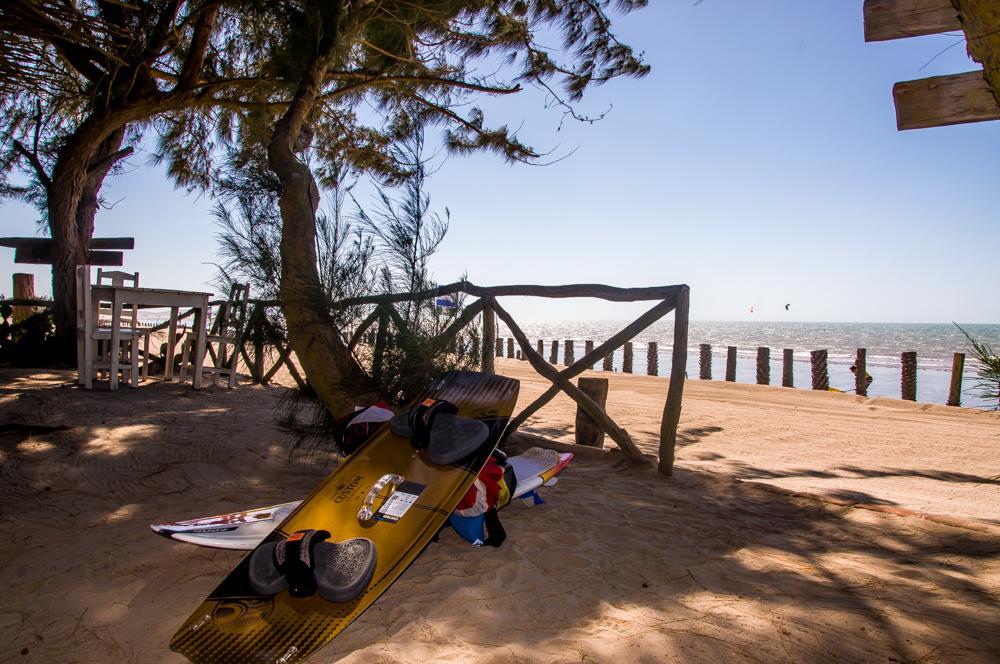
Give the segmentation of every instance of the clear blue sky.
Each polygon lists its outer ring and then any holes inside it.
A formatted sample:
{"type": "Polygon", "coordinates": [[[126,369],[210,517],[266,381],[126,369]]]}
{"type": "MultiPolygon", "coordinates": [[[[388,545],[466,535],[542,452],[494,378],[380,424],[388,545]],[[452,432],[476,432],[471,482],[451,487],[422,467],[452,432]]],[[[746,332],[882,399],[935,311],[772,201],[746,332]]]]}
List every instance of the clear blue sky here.
{"type": "MultiPolygon", "coordinates": [[[[591,91],[582,110],[596,113],[614,104],[605,120],[584,126],[544,108],[544,96],[536,91],[483,104],[493,121],[522,127],[520,136],[539,149],[570,157],[546,167],[508,166],[489,154],[447,160],[428,183],[435,209],[451,209],[452,229],[431,265],[436,279],[447,283],[465,272],[478,284],[598,282],[624,286],[690,284],[693,319],[1000,323],[998,190],[1000,121],[898,133],[890,94],[893,82],[972,70],[962,42],[926,64],[960,37],[940,35],[873,44],[863,43],[861,0],[768,1],[706,0],[702,3],[655,0],[650,7],[616,22],[622,38],[644,52],[654,71],[644,80],[623,80],[591,91]]],[[[127,175],[109,181],[104,194],[117,205],[98,214],[98,236],[135,235],[138,248],[127,255],[125,268],[139,270],[146,285],[203,289],[214,277],[215,232],[209,200],[180,193],[140,154],[127,175]]],[[[644,306],[574,301],[511,301],[509,308],[523,319],[627,318],[644,306]]],[[[34,211],[9,202],[2,208],[4,236],[35,234],[34,211]]],[[[41,291],[48,288],[47,270],[12,265],[12,250],[0,250],[0,272],[35,271],[41,291]]],[[[9,275],[0,290],[9,292],[9,275]]]]}

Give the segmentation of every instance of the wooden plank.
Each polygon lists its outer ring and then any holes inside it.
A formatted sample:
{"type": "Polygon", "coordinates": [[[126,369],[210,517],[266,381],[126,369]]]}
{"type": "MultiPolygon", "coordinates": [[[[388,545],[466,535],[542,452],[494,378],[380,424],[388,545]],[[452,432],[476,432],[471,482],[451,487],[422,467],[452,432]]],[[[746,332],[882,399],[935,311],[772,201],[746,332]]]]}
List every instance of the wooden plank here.
{"type": "Polygon", "coordinates": [[[673,474],[678,425],[680,417],[686,374],[689,315],[689,286],[682,285],[676,299],[676,307],[674,315],[674,334],[672,354],[671,372],[668,385],[668,392],[662,415],[660,432],[658,469],[660,473],[669,476],[673,474]]]}
{"type": "Polygon", "coordinates": [[[893,88],[893,96],[896,112],[898,129],[903,130],[933,127],[1000,119],[1000,106],[980,70],[959,74],[933,77],[911,81],[896,83],[893,88]]]}
{"type": "Polygon", "coordinates": [[[866,42],[890,40],[933,34],[962,29],[962,24],[959,18],[958,10],[952,5],[951,0],[865,0],[863,9],[864,21],[864,33],[866,42]]]}
{"type": "MultiPolygon", "coordinates": [[[[92,238],[89,243],[90,249],[117,250],[129,250],[134,249],[135,242],[134,238],[126,237],[120,238],[92,238]]],[[[51,248],[53,240],[50,238],[4,237],[0,239],[0,246],[14,248],[34,247],[51,248]]]]}
{"type": "MultiPolygon", "coordinates": [[[[21,264],[37,264],[52,265],[54,260],[51,247],[47,247],[35,245],[16,247],[14,262],[21,264]]],[[[88,264],[92,266],[123,266],[123,253],[119,251],[93,251],[88,251],[88,264]]]]}

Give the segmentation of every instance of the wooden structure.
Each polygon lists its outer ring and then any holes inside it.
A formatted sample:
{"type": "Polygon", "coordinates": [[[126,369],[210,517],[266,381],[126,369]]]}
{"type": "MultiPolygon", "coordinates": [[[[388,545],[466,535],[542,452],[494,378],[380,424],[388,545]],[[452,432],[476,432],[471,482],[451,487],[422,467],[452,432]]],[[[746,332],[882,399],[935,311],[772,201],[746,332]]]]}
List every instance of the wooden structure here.
{"type": "Polygon", "coordinates": [[[647,375],[654,376],[658,375],[659,368],[658,363],[658,346],[657,342],[653,341],[648,343],[647,350],[647,375]]]}
{"type": "Polygon", "coordinates": [[[855,393],[860,396],[867,396],[868,377],[867,370],[867,350],[864,348],[857,348],[855,364],[855,393]]]}
{"type": "MultiPolygon", "coordinates": [[[[575,442],[579,445],[600,448],[604,447],[605,432],[583,409],[578,406],[575,419],[575,442]]],[[[587,377],[580,377],[577,384],[580,390],[597,404],[600,408],[605,409],[609,388],[609,382],[607,378],[587,377]]]]}
{"type": "Polygon", "coordinates": [[[901,398],[905,400],[916,401],[917,379],[917,354],[913,351],[901,353],[901,398]]]}
{"type": "MultiPolygon", "coordinates": [[[[689,289],[687,285],[635,288],[620,288],[596,284],[553,286],[522,285],[483,287],[464,281],[421,292],[351,298],[334,303],[333,307],[368,306],[372,311],[350,336],[349,347],[353,350],[373,324],[392,325],[399,336],[408,334],[405,322],[394,308],[395,303],[428,299],[441,294],[463,293],[479,299],[466,306],[457,319],[429,343],[435,348],[443,348],[484,311],[492,310],[511,332],[524,357],[537,372],[554,385],[510,420],[505,436],[509,435],[562,390],[635,462],[649,462],[629,436],[604,410],[570,381],[602,358],[606,358],[653,323],[673,311],[675,318],[671,370],[667,396],[661,420],[658,467],[663,474],[672,474],[677,429],[681,408],[687,352],[689,289]],[[496,299],[504,296],[520,296],[554,298],[596,298],[614,302],[659,301],[643,315],[585,355],[560,371],[554,367],[558,360],[558,341],[552,341],[554,353],[549,362],[535,350],[519,326],[496,299]]],[[[486,348],[493,346],[490,332],[484,330],[483,341],[486,348]]],[[[277,302],[259,302],[257,306],[276,306],[277,302]]]]}
{"type": "MultiPolygon", "coordinates": [[[[51,265],[53,261],[53,241],[49,238],[3,237],[0,241],[0,246],[14,248],[15,252],[14,262],[22,264],[46,264],[51,265]]],[[[90,249],[88,253],[88,264],[94,266],[121,266],[123,262],[123,250],[129,250],[134,249],[134,238],[91,238],[90,243],[90,249]]]]}
{"type": "Polygon", "coordinates": [[[811,351],[811,375],[812,389],[817,390],[828,390],[829,386],[828,367],[828,353],[826,349],[811,351]]]}
{"type": "Polygon", "coordinates": [[[735,382],[736,378],[737,356],[737,346],[727,346],[727,354],[726,375],[725,380],[728,382],[735,382]]]}
{"type": "Polygon", "coordinates": [[[699,344],[699,378],[702,380],[712,380],[712,363],[711,344],[699,344]]]}
{"type": "Polygon", "coordinates": [[[756,380],[757,384],[766,385],[770,385],[770,349],[767,347],[758,347],[757,351],[756,380]]]}
{"type": "MultiPolygon", "coordinates": [[[[219,378],[223,377],[231,390],[236,384],[239,349],[243,342],[243,336],[249,328],[247,319],[248,315],[249,285],[236,283],[231,286],[228,300],[220,304],[211,329],[205,340],[205,346],[212,363],[202,363],[201,371],[212,374],[212,385],[217,384],[219,378]]],[[[182,347],[180,381],[185,382],[188,368],[192,363],[192,339],[188,337],[182,347]]]]}
{"type": "Polygon", "coordinates": [[[624,343],[623,352],[622,373],[633,373],[633,346],[631,341],[624,343]]]}
{"type": "Polygon", "coordinates": [[[973,60],[983,65],[983,69],[951,75],[933,77],[897,83],[893,88],[898,130],[923,128],[1000,119],[1000,4],[995,0],[864,0],[864,29],[866,42],[892,40],[959,30],[965,32],[968,54],[973,60]]]}
{"type": "Polygon", "coordinates": [[[783,349],[782,383],[782,387],[794,387],[794,349],[783,349]]]}
{"type": "MultiPolygon", "coordinates": [[[[138,307],[171,307],[170,330],[168,340],[171,356],[175,342],[177,322],[180,318],[178,311],[182,308],[189,308],[183,316],[194,315],[195,319],[194,329],[196,349],[196,371],[192,386],[196,389],[200,388],[200,357],[204,355],[205,333],[205,318],[208,308],[210,293],[108,285],[89,285],[89,267],[79,266],[77,273],[77,298],[83,305],[78,307],[78,365],[80,369],[80,383],[88,388],[92,387],[93,369],[93,331],[96,325],[97,315],[96,302],[111,301],[110,368],[120,364],[120,340],[122,333],[120,324],[122,308],[127,305],[138,307]]],[[[112,369],[109,374],[109,384],[112,391],[118,388],[117,371],[112,369]]],[[[164,378],[170,380],[172,372],[172,363],[167,361],[164,378]]],[[[165,328],[165,324],[145,331],[148,333],[165,328]]]]}
{"type": "Polygon", "coordinates": [[[960,352],[953,353],[952,372],[947,403],[950,406],[961,406],[961,396],[962,382],[965,359],[965,354],[960,352]]]}

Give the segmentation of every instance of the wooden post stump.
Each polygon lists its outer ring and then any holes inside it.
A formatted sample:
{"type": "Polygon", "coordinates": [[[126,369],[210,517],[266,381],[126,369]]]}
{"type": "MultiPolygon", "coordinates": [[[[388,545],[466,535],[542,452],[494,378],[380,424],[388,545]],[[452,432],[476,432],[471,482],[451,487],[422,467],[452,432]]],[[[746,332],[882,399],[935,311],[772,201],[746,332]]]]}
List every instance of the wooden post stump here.
{"type": "Polygon", "coordinates": [[[917,354],[913,351],[901,353],[901,398],[905,400],[916,401],[917,379],[917,354]]]}
{"type": "Polygon", "coordinates": [[[512,337],[507,339],[507,358],[514,358],[514,338],[512,337]]]}
{"type": "Polygon", "coordinates": [[[592,352],[594,348],[594,342],[591,340],[586,340],[585,343],[585,355],[586,355],[592,352]]]}
{"type": "Polygon", "coordinates": [[[647,375],[654,376],[658,376],[658,347],[657,342],[648,342],[647,357],[647,375]]]}
{"type": "Polygon", "coordinates": [[[503,356],[503,338],[497,338],[495,344],[495,356],[502,358],[503,356]]]}
{"type": "Polygon", "coordinates": [[[727,346],[727,355],[726,376],[725,380],[729,382],[735,382],[736,378],[737,354],[737,346],[727,346]]]}
{"type": "MultiPolygon", "coordinates": [[[[591,417],[578,406],[575,423],[575,436],[576,444],[599,448],[603,448],[604,444],[605,432],[594,421],[591,417]]],[[[580,377],[578,381],[578,388],[589,397],[603,410],[606,406],[609,384],[608,378],[598,378],[580,377]]]]}
{"type": "Polygon", "coordinates": [[[633,347],[632,342],[625,342],[623,350],[623,366],[622,371],[625,373],[633,373],[633,347]]]}
{"type": "Polygon", "coordinates": [[[699,378],[702,380],[712,380],[712,367],[711,344],[699,344],[699,378]]]}
{"type": "Polygon", "coordinates": [[[613,351],[605,356],[603,360],[602,369],[608,372],[613,372],[613,363],[614,355],[613,351]]]}
{"type": "Polygon", "coordinates": [[[516,353],[516,359],[519,360],[523,360],[522,350],[517,350],[516,353]]]}
{"type": "Polygon", "coordinates": [[[964,367],[965,357],[965,353],[956,352],[953,356],[952,372],[947,406],[961,406],[961,391],[964,367]]]}
{"type": "Polygon", "coordinates": [[[544,356],[544,341],[545,340],[539,339],[536,344],[536,350],[539,356],[544,356]]]}
{"type": "Polygon", "coordinates": [[[558,363],[559,347],[559,343],[557,340],[553,340],[551,343],[549,362],[550,364],[555,365],[558,363]]]}
{"type": "Polygon", "coordinates": [[[855,393],[861,396],[867,396],[867,387],[866,352],[866,348],[858,348],[857,351],[855,365],[855,393]]]}
{"type": "Polygon", "coordinates": [[[783,360],[782,383],[782,387],[794,387],[794,375],[793,371],[794,363],[794,349],[783,349],[783,360]]]}
{"type": "Polygon", "coordinates": [[[817,390],[827,390],[829,386],[827,357],[828,355],[827,350],[816,350],[811,352],[811,367],[812,389],[817,390]]]}
{"type": "Polygon", "coordinates": [[[757,384],[762,385],[770,385],[770,349],[767,347],[758,347],[757,352],[756,379],[757,384]]]}
{"type": "MultiPolygon", "coordinates": [[[[13,299],[26,299],[31,300],[35,299],[34,286],[34,275],[27,273],[13,273],[13,299]]],[[[34,307],[26,306],[12,306],[12,323],[17,324],[29,318],[35,311],[34,307]]]]}
{"type": "Polygon", "coordinates": [[[575,351],[574,347],[575,345],[574,340],[568,339],[564,341],[564,363],[567,367],[573,364],[575,360],[575,351]]]}

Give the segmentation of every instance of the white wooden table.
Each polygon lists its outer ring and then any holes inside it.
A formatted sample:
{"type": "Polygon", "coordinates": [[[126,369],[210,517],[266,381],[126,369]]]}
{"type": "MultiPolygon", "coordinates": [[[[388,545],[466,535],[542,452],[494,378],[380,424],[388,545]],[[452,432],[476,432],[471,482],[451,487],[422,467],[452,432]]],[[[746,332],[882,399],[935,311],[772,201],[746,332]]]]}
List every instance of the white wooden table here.
{"type": "MultiPolygon", "coordinates": [[[[93,375],[92,363],[94,342],[92,333],[98,323],[97,309],[99,301],[112,301],[110,352],[110,366],[116,368],[120,360],[121,320],[122,306],[127,304],[143,308],[170,308],[170,317],[164,378],[167,382],[173,378],[173,359],[176,347],[178,312],[181,307],[194,309],[194,324],[192,332],[195,336],[194,374],[191,386],[200,390],[203,359],[206,348],[206,320],[211,293],[152,288],[141,288],[105,285],[91,285],[91,306],[84,309],[86,333],[82,335],[82,356],[85,365],[78,368],[82,372],[81,381],[87,389],[92,389],[93,375]]],[[[110,390],[118,390],[118,372],[114,368],[109,372],[110,390]]]]}

